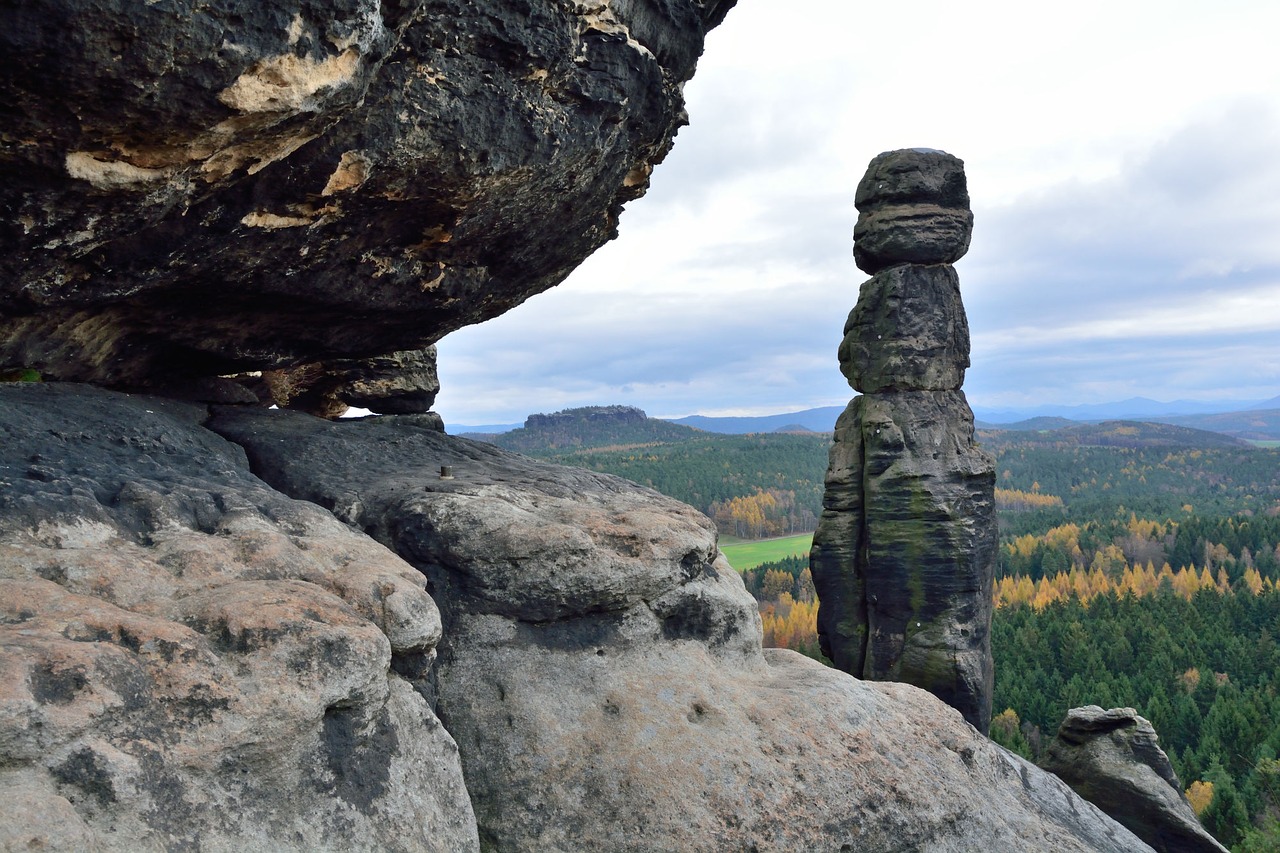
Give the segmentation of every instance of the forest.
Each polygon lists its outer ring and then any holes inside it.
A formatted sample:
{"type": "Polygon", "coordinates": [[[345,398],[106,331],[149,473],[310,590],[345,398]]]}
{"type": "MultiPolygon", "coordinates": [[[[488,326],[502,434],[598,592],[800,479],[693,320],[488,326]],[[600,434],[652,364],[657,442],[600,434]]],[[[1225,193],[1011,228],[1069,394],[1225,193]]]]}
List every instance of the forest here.
{"type": "Polygon", "coordinates": [[[816,433],[716,434],[645,417],[640,410],[617,407],[587,407],[530,419],[526,428],[488,438],[499,446],[551,461],[624,477],[687,503],[715,520],[721,533],[751,539],[814,531],[820,511],[830,435],[816,433]]]}

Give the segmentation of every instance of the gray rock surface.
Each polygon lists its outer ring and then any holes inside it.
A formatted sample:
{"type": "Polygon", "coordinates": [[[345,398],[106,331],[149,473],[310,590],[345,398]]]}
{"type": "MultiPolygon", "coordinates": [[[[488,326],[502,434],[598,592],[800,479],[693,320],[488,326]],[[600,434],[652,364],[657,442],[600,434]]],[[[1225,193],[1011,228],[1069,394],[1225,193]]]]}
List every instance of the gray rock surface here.
{"type": "Polygon", "coordinates": [[[500,314],[559,282],[589,254],[615,235],[622,204],[641,195],[686,118],[681,91],[692,75],[706,31],[720,22],[735,0],[630,0],[626,2],[453,0],[220,0],[216,3],[30,0],[0,5],[0,358],[0,366],[32,367],[50,378],[127,386],[420,349],[453,330],[500,314]]]}
{"type": "Polygon", "coordinates": [[[811,552],[812,573],[820,602],[819,629],[825,652],[840,669],[867,679],[903,681],[922,687],[958,709],[983,733],[989,725],[994,671],[990,647],[991,587],[997,544],[991,461],[973,442],[973,418],[960,392],[914,392],[857,397],[837,421],[821,517],[811,552]]]}
{"type": "Polygon", "coordinates": [[[962,160],[944,152],[928,149],[905,149],[882,153],[873,159],[857,189],[855,204],[860,213],[854,234],[855,242],[854,257],[859,268],[870,274],[900,263],[949,264],[958,260],[968,251],[973,221],[962,160]]]}
{"type": "Polygon", "coordinates": [[[205,408],[69,385],[0,384],[0,796],[0,850],[347,850],[461,851],[478,849],[478,837],[454,742],[412,684],[433,658],[442,626],[419,573],[391,552],[316,507],[274,492],[249,472],[243,451],[199,426],[205,408]]]}
{"type": "Polygon", "coordinates": [[[1041,765],[1067,782],[1074,790],[1116,819],[1161,853],[1225,853],[1226,849],[1203,828],[1191,807],[1151,724],[1131,708],[1102,709],[1099,705],[1070,709],[1041,759],[1041,765]]]}
{"type": "Polygon", "coordinates": [[[907,685],[863,682],[785,650],[762,650],[757,608],[738,577],[718,556],[713,524],[690,508],[622,479],[542,463],[419,426],[399,416],[332,422],[283,411],[221,409],[209,426],[245,447],[256,472],[285,492],[320,504],[398,551],[425,572],[445,625],[436,668],[419,689],[436,697],[436,711],[459,745],[484,849],[499,851],[578,850],[639,851],[805,850],[927,851],[1142,851],[1146,846],[1052,777],[994,745],[933,696],[907,685]],[[439,478],[440,465],[452,466],[453,479],[439,478]]]}
{"type": "Polygon", "coordinates": [[[989,642],[997,543],[994,460],[975,443],[973,415],[960,388],[969,362],[969,334],[956,271],[946,262],[967,250],[971,223],[962,161],[942,152],[912,149],[878,155],[858,188],[859,223],[855,235],[855,256],[860,267],[876,274],[862,286],[839,350],[841,370],[860,392],[837,421],[826,479],[823,508],[809,558],[819,602],[818,631],[823,652],[841,669],[864,679],[905,681],[927,689],[957,709],[982,733],[990,724],[994,665],[989,642]],[[927,228],[911,215],[914,210],[924,211],[927,228]]]}
{"type": "Polygon", "coordinates": [[[970,338],[956,270],[948,265],[925,266],[910,264],[894,266],[875,275],[861,286],[858,302],[847,320],[839,353],[840,368],[854,389],[867,395],[895,391],[960,390],[969,361],[970,338]]]}

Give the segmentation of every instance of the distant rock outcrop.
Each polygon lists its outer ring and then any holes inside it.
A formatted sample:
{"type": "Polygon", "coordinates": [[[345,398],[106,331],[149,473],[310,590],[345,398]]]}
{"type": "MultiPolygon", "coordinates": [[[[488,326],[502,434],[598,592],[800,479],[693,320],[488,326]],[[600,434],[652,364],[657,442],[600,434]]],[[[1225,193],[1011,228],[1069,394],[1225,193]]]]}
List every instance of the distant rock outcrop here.
{"type": "Polygon", "coordinates": [[[996,541],[993,459],[975,445],[973,415],[960,389],[969,360],[969,335],[955,270],[949,265],[968,249],[972,220],[961,160],[927,148],[884,153],[873,160],[858,189],[855,258],[870,273],[846,325],[839,354],[842,371],[859,393],[836,424],[823,509],[811,552],[812,575],[820,598],[819,633],[823,651],[843,670],[867,679],[904,681],[925,688],[961,711],[984,734],[990,723],[993,664],[989,642],[996,541]]]}
{"type": "Polygon", "coordinates": [[[199,427],[206,409],[75,385],[0,384],[0,802],[0,850],[183,850],[465,851],[478,849],[478,837],[455,743],[413,685],[434,658],[442,625],[420,574],[393,553],[312,504],[286,498],[251,475],[242,449],[199,427]]]}
{"type": "Polygon", "coordinates": [[[631,406],[614,405],[572,408],[549,414],[529,414],[523,427],[490,437],[490,441],[505,449],[535,455],[586,448],[635,445],[651,443],[686,441],[697,437],[700,433],[692,428],[647,416],[643,410],[631,406]]]}
{"type": "Polygon", "coordinates": [[[908,685],[862,682],[785,650],[762,650],[757,607],[735,572],[719,558],[712,522],[670,498],[615,477],[538,462],[414,425],[401,417],[329,423],[295,413],[223,408],[209,425],[246,449],[256,472],[288,494],[318,503],[398,551],[422,570],[445,623],[437,666],[417,683],[457,742],[486,850],[716,851],[749,849],[899,851],[1141,851],[1145,846],[1055,779],[976,734],[955,711],[908,685]]]}
{"type": "Polygon", "coordinates": [[[557,283],[615,233],[623,203],[640,196],[686,115],[680,90],[693,74],[706,32],[720,22],[736,0],[590,2],[461,0],[319,3],[308,0],[227,0],[213,4],[27,0],[0,5],[0,367],[33,367],[49,378],[119,386],[138,385],[422,349],[452,330],[496,316],[557,283]]]}
{"type": "Polygon", "coordinates": [[[1070,709],[1040,762],[1041,766],[1059,776],[1080,794],[1134,832],[1159,853],[1226,853],[1226,849],[1203,828],[1185,797],[1180,784],[1151,724],[1131,708],[1103,709],[1097,705],[1070,709]]]}
{"type": "Polygon", "coordinates": [[[570,425],[582,422],[624,424],[637,424],[646,420],[648,415],[642,410],[632,406],[616,405],[612,406],[591,406],[565,410],[550,414],[530,414],[526,420],[524,428],[534,430],[548,430],[560,425],[570,425]]]}

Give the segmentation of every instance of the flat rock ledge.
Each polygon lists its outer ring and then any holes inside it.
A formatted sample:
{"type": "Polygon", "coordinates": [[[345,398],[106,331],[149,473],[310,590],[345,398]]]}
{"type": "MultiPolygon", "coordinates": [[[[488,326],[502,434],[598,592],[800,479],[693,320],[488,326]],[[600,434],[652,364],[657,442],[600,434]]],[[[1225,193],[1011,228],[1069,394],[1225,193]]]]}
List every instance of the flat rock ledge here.
{"type": "Polygon", "coordinates": [[[932,695],[904,684],[863,682],[786,650],[762,649],[756,604],[719,554],[712,523],[688,507],[622,479],[543,463],[439,432],[400,415],[334,423],[292,412],[222,408],[208,425],[245,448],[257,474],[289,495],[318,503],[404,556],[424,573],[445,625],[436,666],[416,687],[434,699],[436,713],[457,742],[485,851],[595,850],[608,851],[846,850],[873,851],[1142,851],[1148,847],[1057,779],[991,743],[932,695]]]}

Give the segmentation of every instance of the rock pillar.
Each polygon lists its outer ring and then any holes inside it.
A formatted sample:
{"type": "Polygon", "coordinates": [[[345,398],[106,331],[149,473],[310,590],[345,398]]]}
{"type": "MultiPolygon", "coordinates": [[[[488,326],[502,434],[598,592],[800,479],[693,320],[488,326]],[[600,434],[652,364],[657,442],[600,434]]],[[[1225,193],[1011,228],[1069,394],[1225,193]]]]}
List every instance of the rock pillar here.
{"type": "Polygon", "coordinates": [[[911,149],[881,154],[872,161],[856,193],[855,263],[874,277],[863,284],[839,351],[841,370],[859,393],[838,420],[826,481],[824,509],[813,544],[810,564],[820,600],[818,628],[823,651],[839,668],[865,679],[902,681],[924,688],[956,708],[984,734],[990,723],[993,668],[989,634],[997,537],[994,497],[994,460],[975,444],[973,416],[961,389],[969,358],[969,334],[954,263],[968,250],[972,220],[962,160],[937,150],[911,149]]]}

